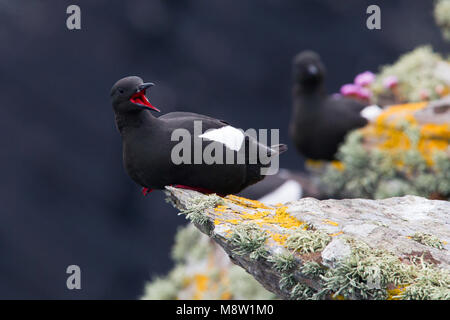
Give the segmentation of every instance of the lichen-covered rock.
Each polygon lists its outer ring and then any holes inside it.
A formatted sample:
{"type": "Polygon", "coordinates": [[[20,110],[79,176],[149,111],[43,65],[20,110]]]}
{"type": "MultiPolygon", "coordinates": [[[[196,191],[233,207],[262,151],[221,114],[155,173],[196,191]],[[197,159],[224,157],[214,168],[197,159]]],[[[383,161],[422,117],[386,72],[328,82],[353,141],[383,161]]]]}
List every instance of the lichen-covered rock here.
{"type": "Polygon", "coordinates": [[[383,105],[395,104],[409,102],[416,102],[426,100],[438,99],[450,93],[450,64],[448,60],[443,58],[439,53],[434,52],[430,46],[422,46],[401,56],[395,64],[383,66],[380,73],[376,75],[376,80],[370,85],[370,89],[373,95],[372,102],[383,105]],[[395,78],[395,85],[389,85],[389,79],[395,78]]]}
{"type": "Polygon", "coordinates": [[[412,150],[417,150],[429,166],[433,164],[433,155],[437,152],[443,152],[450,156],[450,149],[448,148],[450,144],[450,97],[444,99],[431,102],[426,102],[412,103],[392,106],[383,111],[377,118],[375,122],[370,124],[359,131],[362,135],[364,139],[363,144],[369,149],[376,149],[389,154],[397,165],[406,165],[401,155],[412,150]]]}
{"type": "Polygon", "coordinates": [[[450,199],[450,97],[432,102],[422,102],[391,106],[378,116],[375,122],[351,133],[339,150],[337,156],[339,162],[335,162],[329,165],[322,178],[323,185],[333,197],[344,197],[383,198],[410,194],[439,199],[450,199]]]}
{"type": "Polygon", "coordinates": [[[205,196],[194,191],[167,187],[168,196],[178,209],[195,217],[195,224],[214,241],[223,248],[233,262],[246,270],[268,290],[285,299],[324,299],[333,298],[356,299],[450,299],[450,213],[450,202],[431,200],[413,196],[380,200],[353,199],[320,201],[312,198],[307,198],[291,203],[269,206],[253,200],[232,196],[221,198],[214,195],[205,196]]]}
{"type": "Polygon", "coordinates": [[[351,248],[349,244],[343,239],[339,238],[335,238],[327,245],[321,253],[322,264],[327,267],[334,268],[340,263],[350,256],[351,252],[351,248]]]}

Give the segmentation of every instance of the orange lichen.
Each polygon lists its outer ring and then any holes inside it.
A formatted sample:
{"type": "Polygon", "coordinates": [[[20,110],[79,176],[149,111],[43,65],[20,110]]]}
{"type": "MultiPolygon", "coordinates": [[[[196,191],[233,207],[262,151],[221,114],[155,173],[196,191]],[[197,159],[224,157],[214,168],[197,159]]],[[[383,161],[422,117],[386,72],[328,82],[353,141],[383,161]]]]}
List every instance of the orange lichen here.
{"type": "Polygon", "coordinates": [[[326,164],[326,162],[321,160],[307,159],[306,160],[305,164],[307,168],[314,170],[319,170],[323,169],[323,168],[326,164]]]}
{"type": "Polygon", "coordinates": [[[424,138],[433,139],[446,140],[450,140],[450,124],[434,124],[428,123],[430,124],[425,124],[421,126],[420,131],[421,129],[421,134],[424,138]]]}
{"type": "Polygon", "coordinates": [[[271,209],[259,201],[236,196],[234,195],[229,195],[225,197],[225,199],[230,201],[235,204],[245,207],[256,209],[260,208],[261,209],[271,209]]]}
{"type": "Polygon", "coordinates": [[[340,235],[344,233],[345,232],[341,231],[336,233],[330,234],[328,234],[332,237],[339,236],[340,235]]]}
{"type": "Polygon", "coordinates": [[[195,300],[210,299],[213,297],[223,300],[233,299],[230,289],[230,281],[227,267],[218,267],[217,258],[213,252],[207,256],[207,266],[204,272],[196,273],[185,278],[183,282],[183,289],[186,289],[192,292],[192,299],[195,300]]]}
{"type": "Polygon", "coordinates": [[[207,291],[209,279],[207,275],[201,274],[198,274],[194,275],[193,279],[195,286],[195,292],[193,296],[194,301],[195,300],[201,300],[203,297],[205,291],[207,291]]]}
{"type": "Polygon", "coordinates": [[[439,97],[444,97],[450,94],[450,86],[443,86],[437,89],[439,90],[438,94],[441,96],[439,97]]]}
{"type": "Polygon", "coordinates": [[[399,300],[401,299],[397,297],[395,297],[400,295],[405,291],[406,287],[402,287],[400,286],[393,289],[388,289],[387,291],[388,295],[387,300],[399,300]]]}
{"type": "Polygon", "coordinates": [[[221,205],[220,205],[216,207],[215,206],[214,211],[219,212],[225,212],[227,210],[227,206],[221,205]]]}
{"type": "Polygon", "coordinates": [[[335,160],[331,162],[331,164],[335,169],[339,171],[343,171],[345,169],[345,165],[342,162],[335,160]]]}
{"type": "Polygon", "coordinates": [[[220,217],[215,216],[214,224],[217,225],[225,223],[236,225],[236,224],[250,222],[262,227],[276,243],[283,245],[288,237],[280,228],[287,229],[295,229],[303,225],[306,229],[307,228],[306,224],[287,213],[288,206],[280,206],[270,207],[258,201],[248,199],[232,195],[228,195],[225,199],[233,204],[241,206],[244,209],[250,209],[247,211],[241,211],[233,210],[230,208],[224,209],[223,207],[218,209],[224,214],[220,217]]]}
{"type": "Polygon", "coordinates": [[[370,124],[361,130],[365,141],[369,144],[382,151],[387,152],[393,157],[395,163],[400,167],[404,165],[401,160],[401,156],[406,151],[411,150],[414,146],[408,134],[403,130],[402,126],[405,122],[417,129],[419,134],[417,144],[417,148],[429,165],[433,165],[433,152],[446,150],[450,143],[450,124],[436,124],[430,123],[422,124],[418,122],[414,116],[415,112],[419,111],[427,106],[428,102],[419,102],[392,106],[382,112],[373,124],[370,124]]]}
{"type": "Polygon", "coordinates": [[[415,121],[414,112],[418,111],[424,108],[429,103],[426,101],[422,101],[422,102],[402,104],[398,105],[391,106],[383,111],[376,119],[376,125],[381,126],[396,126],[398,119],[404,119],[416,122],[415,121]]]}
{"type": "Polygon", "coordinates": [[[230,300],[232,297],[231,293],[229,291],[225,291],[221,294],[220,299],[221,300],[230,300]]]}
{"type": "MultiPolygon", "coordinates": [[[[263,211],[259,210],[253,211],[249,213],[245,211],[239,212],[230,210],[230,213],[233,213],[233,218],[219,218],[215,219],[214,224],[217,225],[224,222],[228,223],[235,224],[245,221],[250,221],[255,223],[261,226],[268,226],[275,225],[283,228],[290,229],[296,228],[304,224],[304,223],[295,218],[286,212],[287,208],[286,206],[275,208],[270,208],[261,203],[260,202],[243,198],[240,198],[238,202],[247,204],[248,201],[250,201],[252,206],[260,208],[269,209],[263,211]]],[[[239,197],[233,196],[231,196],[237,198],[239,197]]]]}
{"type": "Polygon", "coordinates": [[[274,241],[283,246],[284,246],[288,237],[288,235],[286,234],[279,234],[275,233],[271,235],[271,237],[274,241]]]}
{"type": "Polygon", "coordinates": [[[273,206],[275,207],[280,207],[284,205],[282,203],[278,203],[273,206]]]}
{"type": "Polygon", "coordinates": [[[329,224],[334,226],[338,226],[339,224],[335,222],[328,219],[323,219],[323,223],[329,224]]]}

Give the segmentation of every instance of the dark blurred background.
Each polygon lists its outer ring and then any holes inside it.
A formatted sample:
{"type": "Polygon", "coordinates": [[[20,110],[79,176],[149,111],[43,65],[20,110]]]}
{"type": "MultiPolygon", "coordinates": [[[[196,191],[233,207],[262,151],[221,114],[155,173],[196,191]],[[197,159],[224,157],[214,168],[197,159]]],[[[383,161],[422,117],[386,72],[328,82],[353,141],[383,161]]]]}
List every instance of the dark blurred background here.
{"type": "MultiPolygon", "coordinates": [[[[327,86],[330,92],[337,92],[341,84],[352,81],[357,73],[367,70],[377,71],[379,65],[393,62],[402,54],[422,44],[431,44],[438,52],[449,53],[432,17],[433,1],[413,0],[368,1],[360,0],[251,0],[242,1],[204,0],[50,1],[0,0],[0,123],[2,128],[0,242],[0,298],[43,299],[53,298],[134,299],[141,295],[146,281],[159,274],[164,274],[172,267],[169,255],[177,227],[186,221],[164,201],[163,192],[154,192],[145,197],[122,169],[121,140],[115,128],[109,93],[112,84],[121,77],[134,74],[157,84],[149,94],[150,101],[164,113],[179,110],[198,112],[225,119],[240,128],[281,128],[281,142],[291,144],[286,131],[290,116],[291,59],[300,50],[313,49],[320,53],[328,69],[327,86]],[[71,31],[66,28],[66,7],[75,3],[81,7],[81,31],[71,31]],[[366,7],[377,3],[381,8],[381,30],[366,29],[366,7]],[[73,263],[81,267],[81,290],[68,290],[66,268],[73,263]]],[[[302,168],[302,161],[292,147],[281,159],[281,166],[294,169],[302,168]]]]}

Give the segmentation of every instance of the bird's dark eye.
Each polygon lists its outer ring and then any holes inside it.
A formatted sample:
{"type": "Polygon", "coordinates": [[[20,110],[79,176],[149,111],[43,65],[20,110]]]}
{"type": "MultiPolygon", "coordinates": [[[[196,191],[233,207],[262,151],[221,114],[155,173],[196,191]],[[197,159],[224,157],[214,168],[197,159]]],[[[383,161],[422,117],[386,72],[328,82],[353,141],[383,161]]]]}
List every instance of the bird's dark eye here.
{"type": "Polygon", "coordinates": [[[118,88],[119,93],[122,94],[124,93],[124,90],[122,88],[118,88]]]}

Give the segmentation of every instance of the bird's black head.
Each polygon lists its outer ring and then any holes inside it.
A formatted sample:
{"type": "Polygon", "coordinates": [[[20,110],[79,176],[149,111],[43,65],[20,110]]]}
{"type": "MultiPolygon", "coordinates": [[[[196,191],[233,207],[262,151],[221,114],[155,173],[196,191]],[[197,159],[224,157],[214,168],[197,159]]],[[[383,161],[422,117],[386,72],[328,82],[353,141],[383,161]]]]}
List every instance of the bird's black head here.
{"type": "Polygon", "coordinates": [[[134,76],[130,76],[121,79],[114,84],[111,90],[111,94],[112,104],[115,111],[121,113],[138,111],[147,109],[150,110],[154,110],[160,112],[160,110],[153,106],[149,101],[145,95],[147,89],[154,85],[153,83],[144,83],[140,77],[134,76]]]}
{"type": "Polygon", "coordinates": [[[322,85],[325,75],[326,70],[318,54],[312,51],[303,51],[295,56],[293,63],[293,72],[294,82],[299,84],[303,89],[308,90],[313,90],[318,87],[322,85]]]}

